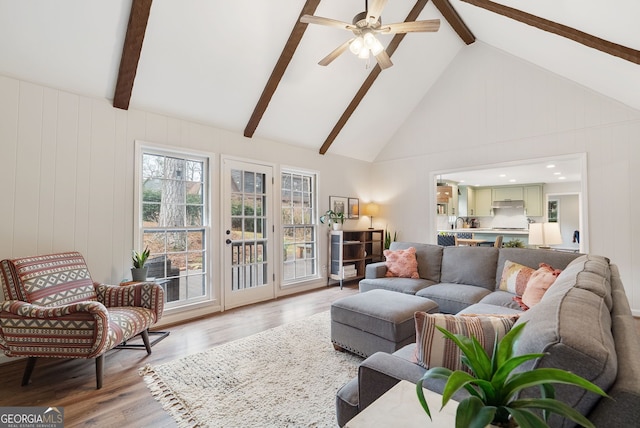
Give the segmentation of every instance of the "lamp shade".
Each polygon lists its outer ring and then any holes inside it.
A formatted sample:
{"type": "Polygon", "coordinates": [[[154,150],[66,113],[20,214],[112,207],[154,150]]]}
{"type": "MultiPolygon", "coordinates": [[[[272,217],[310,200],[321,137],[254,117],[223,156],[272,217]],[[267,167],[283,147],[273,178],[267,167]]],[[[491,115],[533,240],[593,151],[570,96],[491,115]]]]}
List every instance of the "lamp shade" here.
{"type": "Polygon", "coordinates": [[[541,247],[547,247],[550,245],[562,244],[562,239],[559,224],[557,223],[531,223],[529,226],[529,232],[528,243],[531,245],[537,245],[541,247]]]}
{"type": "Polygon", "coordinates": [[[376,203],[370,202],[365,205],[362,212],[362,215],[367,216],[373,217],[378,215],[379,211],[379,207],[376,203]]]}

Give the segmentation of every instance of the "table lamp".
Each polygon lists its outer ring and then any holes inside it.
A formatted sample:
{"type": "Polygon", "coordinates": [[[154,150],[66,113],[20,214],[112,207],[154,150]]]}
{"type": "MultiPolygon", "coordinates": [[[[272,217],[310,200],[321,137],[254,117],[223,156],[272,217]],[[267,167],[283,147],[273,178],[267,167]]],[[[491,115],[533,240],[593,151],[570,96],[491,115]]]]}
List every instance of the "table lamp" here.
{"type": "Polygon", "coordinates": [[[371,202],[364,206],[363,213],[361,213],[365,216],[369,216],[370,218],[370,225],[369,229],[373,229],[373,217],[378,215],[379,210],[379,206],[375,203],[371,202]]]}
{"type": "Polygon", "coordinates": [[[536,245],[540,248],[545,249],[549,249],[551,245],[562,244],[562,239],[560,231],[560,227],[558,223],[531,223],[529,226],[529,236],[528,241],[529,245],[536,245]]]}

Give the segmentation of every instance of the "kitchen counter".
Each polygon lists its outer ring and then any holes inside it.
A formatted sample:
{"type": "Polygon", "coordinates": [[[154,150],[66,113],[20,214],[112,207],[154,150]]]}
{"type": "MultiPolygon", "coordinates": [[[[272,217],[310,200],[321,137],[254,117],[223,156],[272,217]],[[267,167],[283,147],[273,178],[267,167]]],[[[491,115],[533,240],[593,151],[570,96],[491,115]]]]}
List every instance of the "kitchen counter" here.
{"type": "Polygon", "coordinates": [[[438,230],[438,233],[469,233],[480,234],[503,235],[524,235],[528,236],[530,230],[526,229],[503,229],[481,228],[459,228],[457,229],[444,229],[438,230]]]}

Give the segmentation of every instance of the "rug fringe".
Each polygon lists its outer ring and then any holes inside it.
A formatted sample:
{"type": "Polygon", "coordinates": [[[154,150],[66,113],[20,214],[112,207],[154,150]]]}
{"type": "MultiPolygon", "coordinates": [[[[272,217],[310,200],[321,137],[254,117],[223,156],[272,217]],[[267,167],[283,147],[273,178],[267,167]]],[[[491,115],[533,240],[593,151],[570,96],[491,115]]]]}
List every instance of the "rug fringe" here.
{"type": "Polygon", "coordinates": [[[150,364],[147,364],[138,370],[138,374],[143,377],[151,393],[152,397],[162,405],[163,409],[169,413],[176,421],[179,428],[196,428],[201,426],[198,422],[193,419],[187,407],[173,392],[170,387],[163,382],[150,364]]]}

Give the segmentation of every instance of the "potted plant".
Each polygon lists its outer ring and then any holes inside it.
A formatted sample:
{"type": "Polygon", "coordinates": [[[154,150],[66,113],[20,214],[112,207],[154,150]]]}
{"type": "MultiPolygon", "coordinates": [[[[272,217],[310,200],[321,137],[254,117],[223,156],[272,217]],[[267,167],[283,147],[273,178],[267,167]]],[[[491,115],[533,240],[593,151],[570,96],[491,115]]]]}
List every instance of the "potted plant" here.
{"type": "Polygon", "coordinates": [[[397,239],[397,232],[394,232],[393,238],[392,240],[391,235],[389,231],[388,230],[385,232],[384,245],[384,249],[389,249],[390,247],[391,242],[395,242],[397,239]]]}
{"type": "Polygon", "coordinates": [[[344,213],[340,212],[336,212],[330,209],[325,212],[325,214],[320,217],[320,222],[327,225],[335,230],[340,230],[345,220],[344,213]]]}
{"type": "Polygon", "coordinates": [[[131,269],[132,277],[132,281],[146,281],[147,277],[147,273],[148,267],[144,265],[150,254],[150,250],[146,246],[144,251],[140,252],[134,250],[132,258],[133,262],[133,268],[131,269]]]}
{"type": "Polygon", "coordinates": [[[523,241],[519,239],[515,238],[517,239],[512,239],[508,241],[503,243],[503,247],[510,248],[524,248],[525,246],[523,241]]]}
{"type": "Polygon", "coordinates": [[[523,372],[514,372],[515,368],[527,361],[541,357],[545,354],[530,354],[514,356],[514,347],[526,323],[522,323],[511,329],[502,339],[494,345],[492,358],[489,356],[477,339],[451,333],[443,328],[436,326],[442,333],[459,347],[462,353],[462,362],[472,370],[473,375],[461,370],[454,371],[441,367],[430,368],[417,383],[416,390],[420,403],[427,414],[431,417],[428,405],[424,396],[422,385],[425,380],[431,378],[447,379],[442,396],[442,407],[444,407],[454,394],[463,387],[471,394],[458,404],[456,416],[456,428],[496,426],[505,427],[519,426],[524,427],[547,427],[548,414],[555,413],[585,427],[595,427],[587,418],[561,401],[555,399],[552,383],[558,383],[575,385],[603,396],[608,396],[602,389],[581,377],[563,370],[551,368],[538,368],[523,372]],[[534,386],[540,386],[541,398],[516,398],[521,390],[534,386]],[[542,410],[543,419],[529,409],[542,410]]]}

